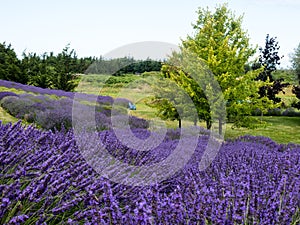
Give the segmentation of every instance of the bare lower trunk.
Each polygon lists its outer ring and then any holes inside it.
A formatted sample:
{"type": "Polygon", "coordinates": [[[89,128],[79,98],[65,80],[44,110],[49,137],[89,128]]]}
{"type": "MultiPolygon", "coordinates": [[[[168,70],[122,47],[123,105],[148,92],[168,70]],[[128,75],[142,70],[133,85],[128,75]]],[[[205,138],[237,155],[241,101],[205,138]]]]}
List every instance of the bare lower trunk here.
{"type": "Polygon", "coordinates": [[[206,126],[208,130],[211,128],[212,124],[211,120],[206,120],[206,126]]]}
{"type": "Polygon", "coordinates": [[[180,129],[182,125],[181,123],[181,119],[178,120],[179,126],[180,129]]]}
{"type": "Polygon", "coordinates": [[[197,117],[195,117],[193,123],[194,121],[194,126],[197,126],[197,117]]]}
{"type": "Polygon", "coordinates": [[[222,119],[219,119],[219,135],[222,135],[222,119]]]}

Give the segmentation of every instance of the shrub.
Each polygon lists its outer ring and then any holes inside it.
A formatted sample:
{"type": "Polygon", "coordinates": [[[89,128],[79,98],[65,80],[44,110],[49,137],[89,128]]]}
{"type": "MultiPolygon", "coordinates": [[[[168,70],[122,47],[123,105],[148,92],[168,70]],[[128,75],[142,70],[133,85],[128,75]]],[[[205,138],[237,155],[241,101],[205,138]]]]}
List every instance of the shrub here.
{"type": "Polygon", "coordinates": [[[291,107],[288,108],[284,111],[282,113],[283,116],[288,116],[292,117],[296,116],[300,116],[300,112],[295,111],[295,108],[291,107]]]}
{"type": "MultiPolygon", "coordinates": [[[[297,110],[293,107],[288,107],[288,108],[284,110],[285,109],[277,108],[268,110],[268,112],[263,115],[265,116],[287,116],[291,117],[300,116],[300,112],[296,111],[297,110]]],[[[254,116],[260,116],[261,114],[261,113],[260,109],[256,109],[252,114],[254,116]]]]}
{"type": "Polygon", "coordinates": [[[267,115],[270,116],[281,116],[282,114],[282,110],[279,108],[275,108],[273,109],[269,109],[267,115]]]}
{"type": "Polygon", "coordinates": [[[13,92],[0,92],[0,100],[4,98],[5,97],[9,96],[13,96],[18,97],[18,95],[13,92]]]}
{"type": "Polygon", "coordinates": [[[145,129],[149,128],[149,122],[147,120],[133,116],[130,116],[129,119],[129,124],[132,129],[135,128],[141,128],[145,129]]]}
{"type": "Polygon", "coordinates": [[[103,113],[96,112],[95,116],[96,126],[97,131],[101,131],[109,129],[111,127],[110,120],[107,116],[103,113]]]}
{"type": "Polygon", "coordinates": [[[61,130],[63,126],[64,128],[68,129],[72,127],[72,115],[70,111],[63,109],[55,109],[51,110],[47,110],[44,112],[37,113],[34,122],[42,128],[48,130],[56,130],[54,129],[61,130]]]}
{"type": "Polygon", "coordinates": [[[1,107],[2,107],[9,113],[13,116],[17,118],[21,119],[25,116],[23,115],[30,113],[31,109],[32,111],[32,106],[34,103],[32,100],[24,98],[21,98],[13,96],[7,96],[1,100],[1,107]]]}

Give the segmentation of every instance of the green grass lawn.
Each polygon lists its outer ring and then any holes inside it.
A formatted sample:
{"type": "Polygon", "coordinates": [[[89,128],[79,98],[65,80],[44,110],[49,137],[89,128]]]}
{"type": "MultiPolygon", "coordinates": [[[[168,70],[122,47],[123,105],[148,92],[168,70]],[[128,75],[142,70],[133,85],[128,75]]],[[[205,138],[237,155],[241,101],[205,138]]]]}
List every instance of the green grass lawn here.
{"type": "Polygon", "coordinates": [[[1,120],[3,124],[5,124],[9,122],[10,122],[14,123],[18,121],[18,119],[12,116],[8,113],[1,107],[0,108],[0,120],[1,120]]]}
{"type": "Polygon", "coordinates": [[[264,136],[269,137],[275,141],[279,143],[295,143],[300,144],[300,117],[291,117],[280,116],[276,117],[263,117],[263,121],[267,122],[266,126],[264,127],[253,129],[242,128],[236,129],[232,129],[232,124],[227,124],[226,128],[225,139],[231,138],[235,138],[242,135],[247,135],[264,136]]]}

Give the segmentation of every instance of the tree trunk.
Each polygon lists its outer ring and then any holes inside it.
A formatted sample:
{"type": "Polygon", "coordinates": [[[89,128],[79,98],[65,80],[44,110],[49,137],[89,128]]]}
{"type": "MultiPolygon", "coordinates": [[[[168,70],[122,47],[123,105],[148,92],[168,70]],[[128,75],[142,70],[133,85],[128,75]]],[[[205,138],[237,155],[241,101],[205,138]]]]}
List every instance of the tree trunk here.
{"type": "Polygon", "coordinates": [[[179,127],[180,129],[182,125],[181,123],[181,119],[178,119],[179,127]]]}
{"type": "Polygon", "coordinates": [[[197,126],[197,117],[195,117],[194,120],[194,126],[197,126]]]}
{"type": "Polygon", "coordinates": [[[219,119],[219,135],[222,135],[222,119],[219,119]]]}
{"type": "Polygon", "coordinates": [[[211,128],[212,124],[211,120],[206,120],[206,126],[208,130],[211,128]]]}

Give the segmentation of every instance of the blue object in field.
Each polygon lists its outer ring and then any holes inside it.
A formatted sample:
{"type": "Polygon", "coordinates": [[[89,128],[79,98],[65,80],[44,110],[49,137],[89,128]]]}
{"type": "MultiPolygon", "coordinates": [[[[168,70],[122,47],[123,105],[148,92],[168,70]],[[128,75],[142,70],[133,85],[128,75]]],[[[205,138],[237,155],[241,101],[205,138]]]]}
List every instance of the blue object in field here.
{"type": "Polygon", "coordinates": [[[127,104],[129,105],[129,109],[132,110],[136,110],[136,106],[130,102],[127,104]]]}

